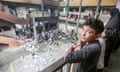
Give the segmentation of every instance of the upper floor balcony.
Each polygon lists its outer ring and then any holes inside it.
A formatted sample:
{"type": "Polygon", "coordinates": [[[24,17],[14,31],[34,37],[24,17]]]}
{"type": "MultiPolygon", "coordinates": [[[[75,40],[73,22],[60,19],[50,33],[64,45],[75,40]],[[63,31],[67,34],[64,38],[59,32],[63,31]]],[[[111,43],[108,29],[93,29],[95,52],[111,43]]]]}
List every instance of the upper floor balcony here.
{"type": "Polygon", "coordinates": [[[17,3],[21,3],[28,4],[41,5],[43,2],[45,5],[58,6],[59,6],[59,2],[52,0],[1,0],[2,2],[6,2],[17,3]]]}
{"type": "Polygon", "coordinates": [[[21,19],[20,19],[17,17],[10,14],[8,14],[4,12],[0,11],[0,20],[6,21],[14,24],[22,24],[23,25],[28,23],[27,20],[21,19]]]}
{"type": "MultiPolygon", "coordinates": [[[[112,1],[106,0],[101,0],[101,6],[103,7],[107,7],[116,6],[117,2],[117,0],[110,0],[112,1]]],[[[97,6],[98,2],[98,0],[83,0],[82,6],[87,7],[92,7],[97,6]]],[[[69,5],[71,7],[79,7],[80,5],[80,0],[70,0],[69,5]]],[[[60,2],[60,6],[63,7],[67,6],[66,5],[66,3],[67,2],[64,1],[60,2]]]]}

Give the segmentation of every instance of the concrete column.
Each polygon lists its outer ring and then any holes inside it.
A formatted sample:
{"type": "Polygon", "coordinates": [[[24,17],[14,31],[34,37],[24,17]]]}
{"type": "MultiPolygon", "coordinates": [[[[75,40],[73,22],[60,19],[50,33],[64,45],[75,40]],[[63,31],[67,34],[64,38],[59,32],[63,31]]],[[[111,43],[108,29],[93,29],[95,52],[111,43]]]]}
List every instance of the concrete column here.
{"type": "Polygon", "coordinates": [[[9,13],[10,13],[9,9],[7,5],[5,5],[4,8],[4,12],[9,13]]]}

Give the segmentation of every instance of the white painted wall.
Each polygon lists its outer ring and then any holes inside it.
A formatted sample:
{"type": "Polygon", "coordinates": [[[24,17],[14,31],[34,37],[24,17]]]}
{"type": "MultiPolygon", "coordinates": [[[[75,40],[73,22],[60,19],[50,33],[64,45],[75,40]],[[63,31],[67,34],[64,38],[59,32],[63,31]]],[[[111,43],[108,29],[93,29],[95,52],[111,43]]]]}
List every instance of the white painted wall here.
{"type": "Polygon", "coordinates": [[[116,7],[120,10],[120,0],[118,0],[116,7]]]}
{"type": "Polygon", "coordinates": [[[16,37],[15,29],[13,28],[11,28],[11,30],[0,32],[0,35],[4,35],[12,37],[16,37]]]}

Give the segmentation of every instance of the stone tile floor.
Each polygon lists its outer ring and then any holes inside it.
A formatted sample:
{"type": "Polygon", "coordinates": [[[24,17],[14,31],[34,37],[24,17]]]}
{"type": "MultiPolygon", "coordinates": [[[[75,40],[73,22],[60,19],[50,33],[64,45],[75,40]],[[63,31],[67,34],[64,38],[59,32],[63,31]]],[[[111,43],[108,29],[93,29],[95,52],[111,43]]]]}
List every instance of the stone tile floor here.
{"type": "Polygon", "coordinates": [[[113,53],[110,59],[110,60],[107,70],[103,71],[106,72],[120,72],[120,46],[119,49],[113,53]]]}

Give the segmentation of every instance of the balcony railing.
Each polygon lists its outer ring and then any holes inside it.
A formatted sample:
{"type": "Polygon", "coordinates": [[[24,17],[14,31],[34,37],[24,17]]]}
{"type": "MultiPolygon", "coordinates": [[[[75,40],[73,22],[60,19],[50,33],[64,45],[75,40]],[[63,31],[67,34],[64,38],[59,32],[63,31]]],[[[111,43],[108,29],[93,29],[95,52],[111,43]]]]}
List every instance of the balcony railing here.
{"type": "Polygon", "coordinates": [[[22,25],[27,24],[28,24],[28,21],[26,20],[20,19],[15,16],[14,16],[10,14],[8,14],[4,12],[0,11],[0,19],[14,24],[24,24],[22,25]]]}
{"type": "Polygon", "coordinates": [[[64,58],[63,57],[57,60],[57,61],[47,67],[41,71],[39,72],[75,72],[77,64],[67,64],[64,62],[64,58]]]}

